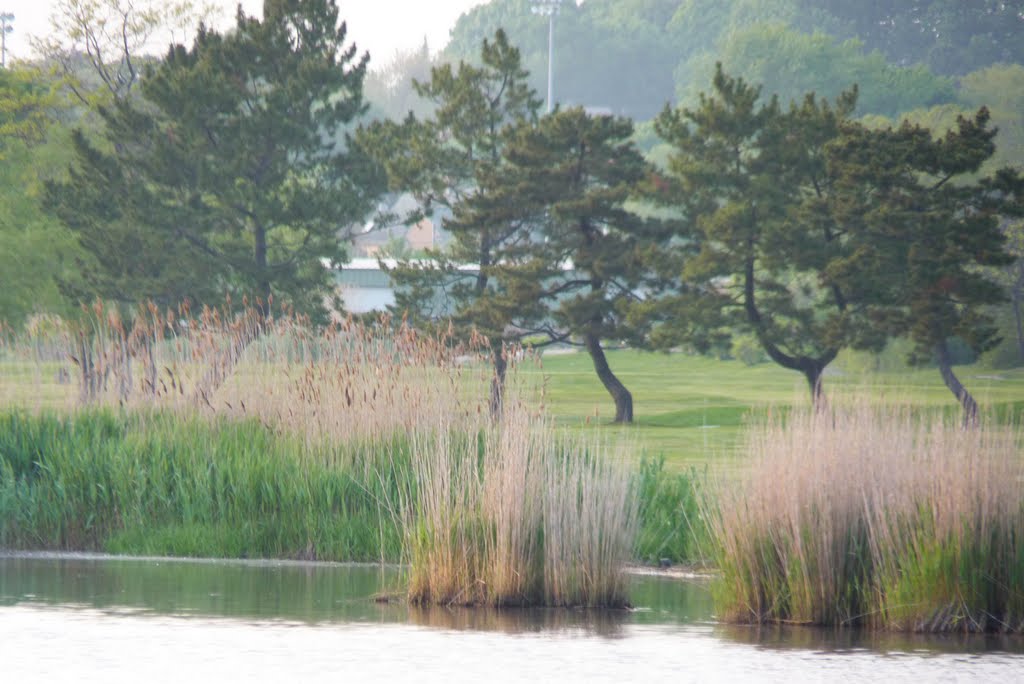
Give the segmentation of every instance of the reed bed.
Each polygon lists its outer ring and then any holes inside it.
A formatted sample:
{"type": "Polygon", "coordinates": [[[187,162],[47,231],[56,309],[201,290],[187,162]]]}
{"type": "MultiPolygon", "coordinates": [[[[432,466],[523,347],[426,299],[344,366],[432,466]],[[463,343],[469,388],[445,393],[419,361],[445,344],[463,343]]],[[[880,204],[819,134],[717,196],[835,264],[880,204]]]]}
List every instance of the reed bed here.
{"type": "Polygon", "coordinates": [[[630,557],[639,522],[633,480],[623,465],[600,448],[558,435],[542,415],[541,374],[518,374],[515,368],[530,356],[509,348],[503,414],[491,415],[491,372],[484,339],[457,343],[448,335],[427,336],[385,316],[371,321],[339,320],[322,329],[261,303],[239,313],[205,308],[195,316],[186,307],[164,312],[146,306],[128,319],[98,303],[74,324],[54,323],[45,338],[21,346],[7,341],[5,352],[32,361],[35,347],[70,363],[69,403],[61,415],[12,409],[0,418],[0,546],[189,555],[265,556],[409,562],[410,598],[416,602],[504,605],[619,606],[627,604],[622,566],[630,557]]]}
{"type": "Polygon", "coordinates": [[[1024,438],[1020,428],[986,423],[976,429],[964,429],[958,419],[916,415],[908,409],[881,409],[862,403],[821,412],[794,413],[784,420],[772,420],[750,431],[748,447],[755,462],[748,477],[737,484],[718,487],[706,505],[715,558],[721,573],[716,599],[723,615],[736,621],[861,626],[909,631],[1020,632],[1024,627],[1024,438]]]}
{"type": "Polygon", "coordinates": [[[412,446],[412,463],[420,496],[403,504],[410,568],[409,597],[415,603],[506,606],[521,605],[620,607],[627,605],[623,564],[630,559],[638,522],[633,481],[619,461],[588,445],[555,434],[547,423],[515,405],[506,408],[502,421],[479,432],[476,438],[444,427],[416,438],[412,446]]]}

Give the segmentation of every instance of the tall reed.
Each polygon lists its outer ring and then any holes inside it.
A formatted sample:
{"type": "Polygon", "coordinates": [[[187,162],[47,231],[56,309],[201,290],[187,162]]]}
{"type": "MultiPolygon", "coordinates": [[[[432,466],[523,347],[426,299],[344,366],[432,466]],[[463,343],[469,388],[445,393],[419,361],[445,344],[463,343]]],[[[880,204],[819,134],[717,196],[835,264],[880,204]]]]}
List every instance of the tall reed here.
{"type": "Polygon", "coordinates": [[[500,424],[484,426],[475,434],[441,428],[414,438],[411,460],[419,487],[417,500],[408,500],[403,509],[410,566],[409,596],[412,601],[447,604],[595,606],[619,607],[626,604],[623,564],[629,559],[636,532],[637,514],[632,480],[619,462],[591,446],[554,434],[550,425],[514,404],[507,404],[500,424]]]}
{"type": "Polygon", "coordinates": [[[863,404],[795,414],[751,430],[748,445],[755,462],[748,477],[738,484],[717,487],[707,511],[718,565],[722,572],[717,595],[722,614],[739,621],[853,625],[917,631],[1020,631],[1024,626],[1024,435],[1019,428],[991,425],[964,430],[955,418],[922,417],[905,408],[878,409],[863,404]]]}

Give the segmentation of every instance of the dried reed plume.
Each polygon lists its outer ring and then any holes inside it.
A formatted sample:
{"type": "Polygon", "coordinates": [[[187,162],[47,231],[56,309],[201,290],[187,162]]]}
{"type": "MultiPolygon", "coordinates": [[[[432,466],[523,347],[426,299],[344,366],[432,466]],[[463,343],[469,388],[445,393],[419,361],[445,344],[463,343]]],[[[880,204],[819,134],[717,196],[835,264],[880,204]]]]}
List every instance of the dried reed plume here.
{"type": "Polygon", "coordinates": [[[728,618],[741,621],[850,625],[917,631],[1020,631],[1024,624],[1024,436],[1019,428],[992,425],[970,430],[938,417],[924,418],[905,408],[874,408],[860,402],[852,408],[834,408],[825,413],[802,413],[750,430],[748,446],[755,461],[749,476],[738,485],[720,486],[707,510],[722,576],[718,598],[728,618]]]}
{"type": "MultiPolygon", "coordinates": [[[[198,411],[210,414],[256,418],[269,427],[291,431],[319,442],[413,430],[419,425],[435,426],[442,417],[448,421],[477,421],[477,414],[488,409],[491,370],[484,356],[489,352],[478,339],[461,345],[445,334],[430,337],[384,315],[373,321],[339,320],[324,328],[314,328],[306,320],[283,309],[272,316],[262,302],[232,314],[229,303],[224,309],[203,308],[195,315],[187,304],[162,313],[153,304],[140,308],[127,320],[118,310],[97,302],[75,323],[49,322],[18,347],[13,341],[4,346],[37,367],[44,361],[65,360],[57,372],[77,384],[78,392],[65,391],[65,407],[106,405],[198,411]]],[[[540,387],[524,387],[515,380],[514,365],[524,356],[520,349],[508,349],[511,393],[539,393],[540,387]]]]}

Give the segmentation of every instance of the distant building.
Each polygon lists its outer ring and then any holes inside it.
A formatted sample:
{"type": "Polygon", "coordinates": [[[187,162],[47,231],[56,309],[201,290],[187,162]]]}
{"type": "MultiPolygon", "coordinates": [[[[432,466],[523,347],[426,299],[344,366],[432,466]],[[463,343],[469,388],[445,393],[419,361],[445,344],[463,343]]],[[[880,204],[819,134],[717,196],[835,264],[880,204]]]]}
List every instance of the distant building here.
{"type": "MultiPolygon", "coordinates": [[[[355,258],[334,272],[339,295],[347,312],[358,314],[374,311],[384,311],[396,302],[390,276],[381,267],[377,258],[355,258]]],[[[394,260],[385,260],[392,268],[395,264],[394,260]]]]}
{"type": "Polygon", "coordinates": [[[405,193],[390,198],[378,207],[378,212],[391,217],[393,222],[386,225],[379,225],[371,221],[364,225],[349,228],[348,234],[352,235],[353,255],[357,258],[404,255],[411,255],[426,249],[436,249],[445,247],[450,240],[450,236],[443,228],[443,220],[451,213],[445,208],[438,208],[433,214],[410,226],[403,224],[405,218],[418,209],[418,202],[411,194],[405,193]]]}

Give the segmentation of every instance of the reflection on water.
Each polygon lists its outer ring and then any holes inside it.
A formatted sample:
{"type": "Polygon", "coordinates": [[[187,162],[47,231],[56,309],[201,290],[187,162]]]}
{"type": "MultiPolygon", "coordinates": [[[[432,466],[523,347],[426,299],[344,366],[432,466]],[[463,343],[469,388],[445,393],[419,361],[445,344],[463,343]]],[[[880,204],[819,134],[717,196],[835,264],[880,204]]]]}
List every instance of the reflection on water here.
{"type": "Polygon", "coordinates": [[[618,638],[624,636],[624,627],[632,622],[629,611],[619,610],[611,611],[589,610],[468,608],[464,607],[412,606],[408,612],[409,623],[424,627],[447,630],[467,630],[497,632],[512,635],[522,635],[543,633],[592,635],[607,638],[618,638]]]}
{"type": "Polygon", "coordinates": [[[850,629],[823,629],[800,626],[756,626],[724,625],[715,625],[714,633],[717,637],[740,643],[755,645],[764,648],[780,650],[803,650],[843,652],[868,651],[880,653],[943,653],[976,654],[998,652],[1024,654],[1024,638],[1018,635],[945,634],[941,635],[892,632],[874,632],[850,629]]]}
{"type": "Polygon", "coordinates": [[[224,561],[120,558],[82,554],[0,554],[0,605],[32,603],[137,611],[142,613],[299,621],[311,624],[323,622],[402,622],[439,629],[497,631],[511,634],[558,631],[581,631],[607,637],[621,636],[623,624],[675,624],[709,620],[711,613],[710,595],[701,584],[656,576],[639,576],[632,579],[631,596],[637,610],[486,609],[408,606],[401,598],[401,569],[391,566],[264,561],[224,561]]]}
{"type": "Polygon", "coordinates": [[[407,606],[402,600],[378,600],[399,594],[403,579],[400,568],[287,562],[230,562],[0,554],[0,656],[4,681],[96,681],[250,679],[254,681],[337,681],[341,673],[358,680],[412,678],[469,680],[546,679],[623,681],[672,678],[720,680],[750,678],[775,681],[830,680],[853,678],[928,681],[935,678],[1011,680],[1024,670],[1024,640],[1018,637],[942,637],[786,627],[747,627],[715,623],[706,583],[659,576],[635,576],[631,582],[632,611],[481,609],[407,606]]]}
{"type": "Polygon", "coordinates": [[[281,562],[194,561],[159,559],[126,559],[106,557],[33,555],[29,556],[0,556],[0,606],[24,602],[86,606],[99,609],[128,608],[156,614],[195,615],[255,619],[278,619],[314,623],[324,621],[405,621],[405,608],[400,604],[374,601],[374,597],[400,587],[401,575],[394,567],[281,562]]]}

